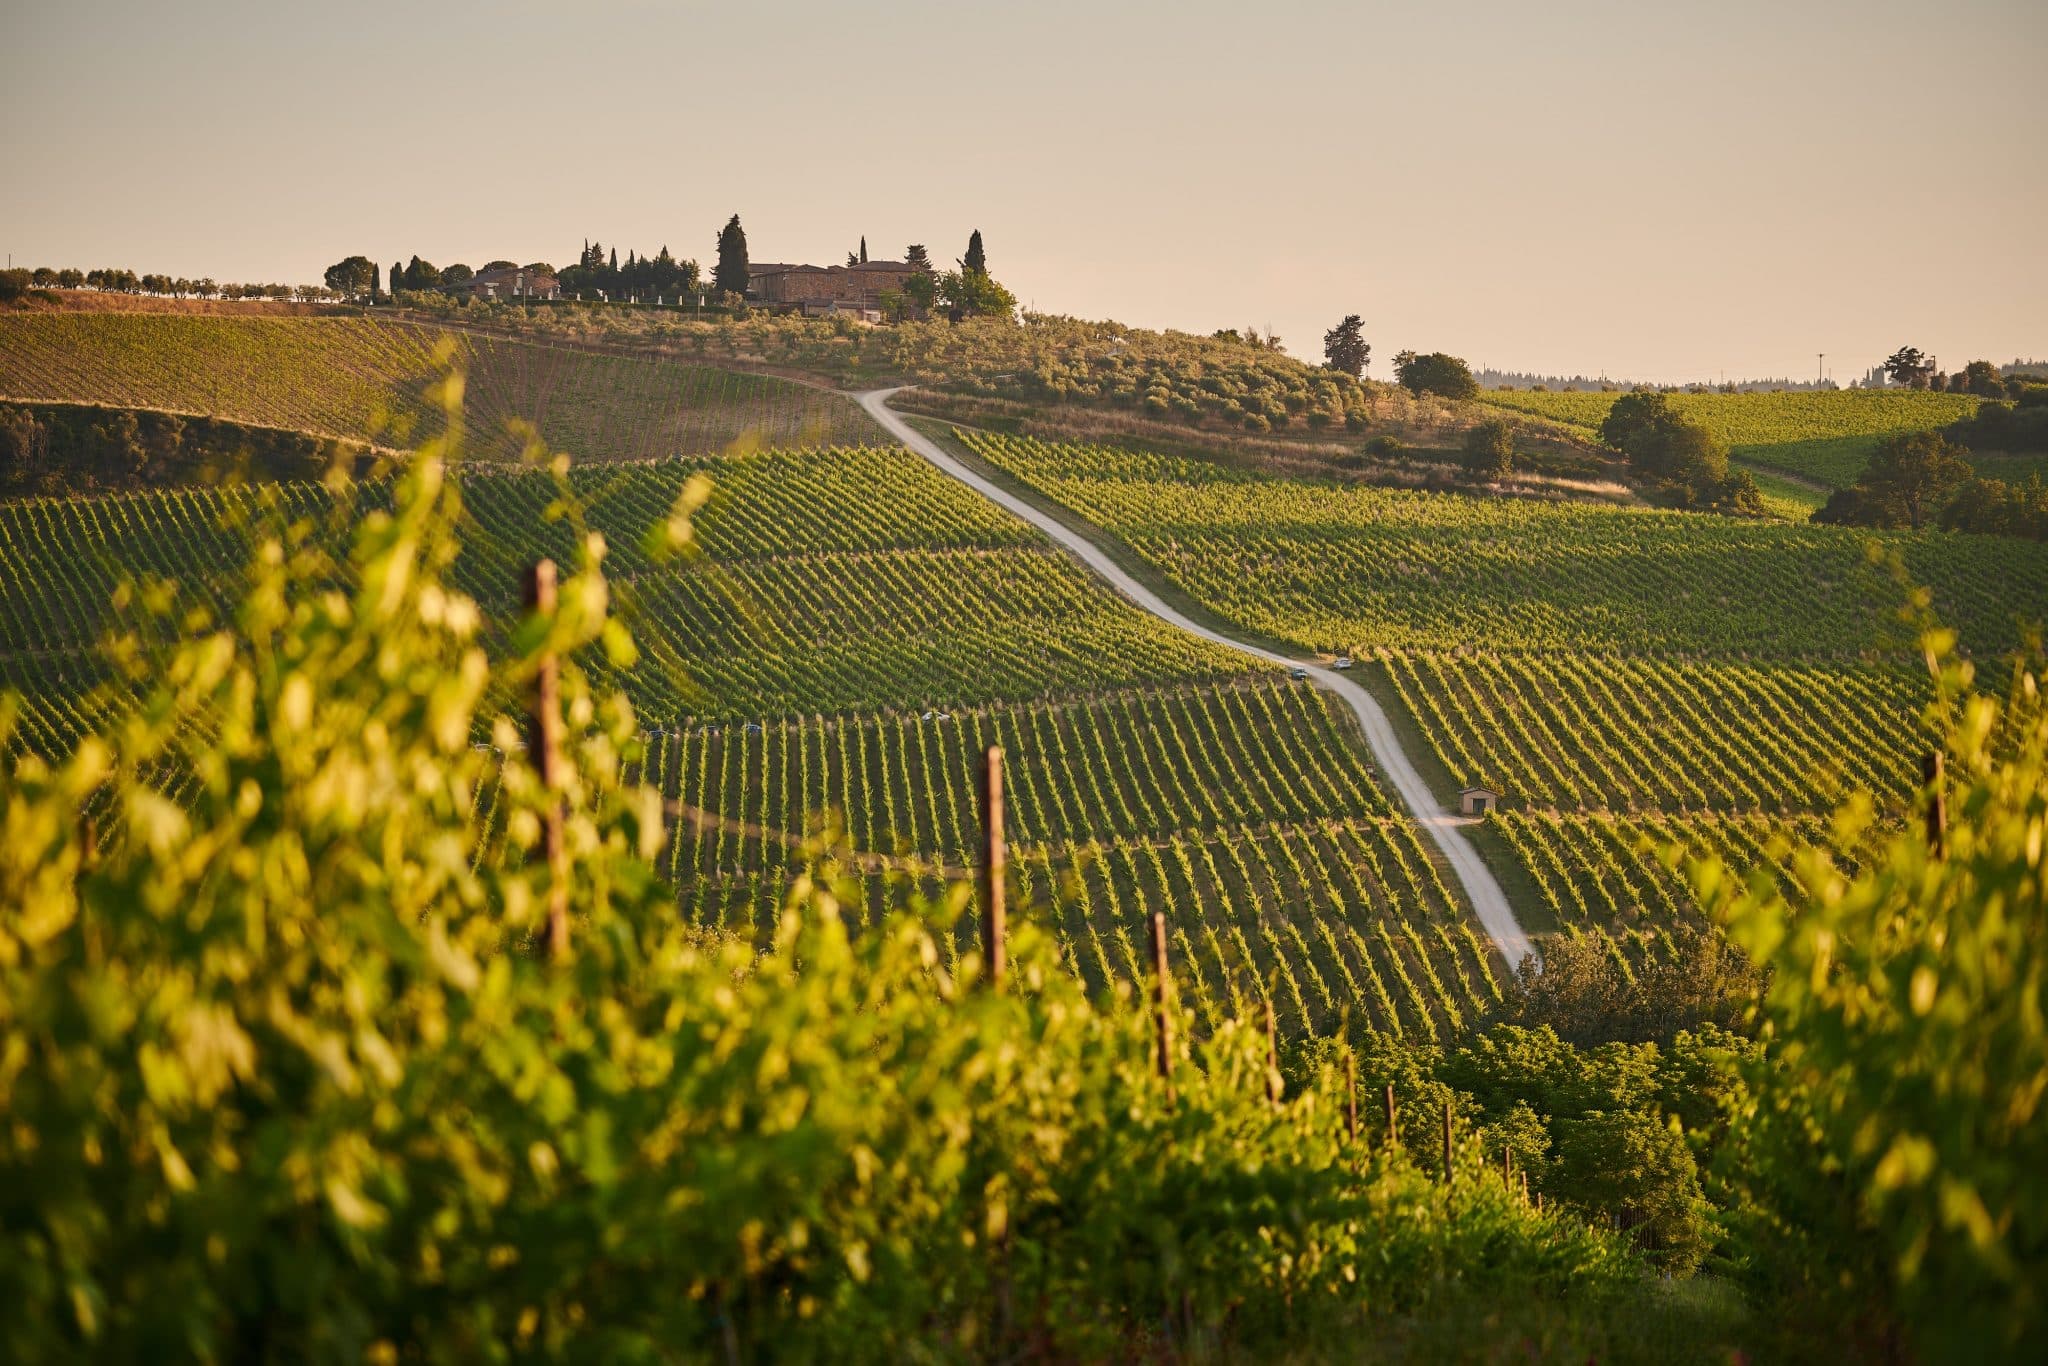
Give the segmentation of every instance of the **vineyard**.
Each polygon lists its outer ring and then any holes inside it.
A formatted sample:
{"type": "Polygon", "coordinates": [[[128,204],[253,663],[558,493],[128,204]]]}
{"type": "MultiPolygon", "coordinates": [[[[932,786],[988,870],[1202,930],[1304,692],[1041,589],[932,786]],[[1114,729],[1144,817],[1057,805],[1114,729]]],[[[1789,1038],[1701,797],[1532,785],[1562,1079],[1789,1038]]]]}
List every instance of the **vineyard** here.
{"type": "MultiPolygon", "coordinates": [[[[772,921],[811,812],[841,811],[856,848],[904,851],[932,871],[967,868],[979,834],[971,781],[984,747],[997,743],[1010,755],[1006,825],[1022,899],[1047,910],[1066,958],[1092,986],[1141,978],[1142,927],[1154,910],[1167,913],[1199,1016],[1212,1024],[1275,991],[1275,1007],[1287,1029],[1328,1030],[1344,1013],[1429,1039],[1478,1019],[1499,999],[1498,966],[1430,862],[1412,824],[1395,816],[1321,695],[1282,684],[1249,682],[1221,688],[1129,691],[1077,701],[820,721],[697,727],[654,736],[640,777],[694,810],[720,813],[725,824],[677,827],[664,859],[694,917],[705,924],[756,926],[772,921]]],[[[870,908],[882,906],[881,879],[869,880],[870,908]]]]}
{"type": "MultiPolygon", "coordinates": [[[[25,400],[82,402],[210,415],[255,424],[403,446],[435,431],[440,418],[423,396],[439,372],[434,354],[443,337],[432,328],[349,317],[290,318],[96,313],[31,313],[0,316],[0,396],[25,400]]],[[[591,460],[646,459],[720,450],[745,436],[763,445],[829,444],[871,438],[873,430],[856,409],[830,394],[773,378],[654,358],[635,358],[534,343],[455,334],[446,340],[468,375],[473,451],[492,458],[513,458],[523,444],[511,422],[530,421],[549,445],[591,460]]]]}
{"type": "MultiPolygon", "coordinates": [[[[1265,478],[1194,459],[976,435],[961,438],[984,460],[1096,522],[1214,614],[1300,648],[1361,656],[1359,676],[1409,719],[1436,769],[1442,798],[1466,784],[1486,784],[1504,796],[1489,836],[1536,901],[1535,916],[1568,933],[1604,930],[1632,952],[1649,951],[1692,907],[1664,846],[1726,857],[1734,867],[1770,866],[1773,834],[1813,830],[1816,815],[1858,789],[1896,810],[1916,784],[1927,684],[1896,617],[1906,592],[1867,552],[1868,535],[1653,511],[1476,498],[1265,478]]],[[[1981,658],[2016,649],[2048,600],[2048,548],[1990,537],[1893,535],[1877,539],[1981,658]]]]}
{"type": "MultiPolygon", "coordinates": [[[[544,472],[472,470],[461,479],[466,547],[451,576],[501,622],[515,614],[520,570],[539,556],[572,561],[580,529],[604,536],[615,609],[640,649],[630,664],[591,654],[584,667],[626,693],[649,740],[636,773],[695,816],[676,825],[659,860],[695,921],[756,932],[771,925],[812,819],[830,810],[856,849],[903,856],[933,874],[966,866],[977,830],[970,785],[983,747],[1000,743],[1012,757],[1008,822],[1021,898],[1047,917],[1070,963],[1092,987],[1137,979],[1142,924],[1153,910],[1168,913],[1199,1016],[1210,1023],[1269,996],[1288,1031],[1327,1030],[1345,1015],[1429,1039],[1484,1020],[1500,1001],[1504,972],[1408,821],[1388,805],[1358,739],[1319,694],[1239,655],[1180,634],[1127,606],[1028,529],[906,452],[859,448],[576,467],[561,485],[544,472]],[[663,563],[642,547],[689,479],[708,472],[715,492],[695,517],[701,560],[663,563]]],[[[116,619],[109,604],[122,581],[141,574],[171,581],[217,616],[242,592],[247,528],[284,514],[308,520],[337,543],[361,512],[386,504],[387,485],[331,493],[319,487],[198,489],[0,504],[0,542],[23,571],[0,583],[0,679],[28,693],[21,736],[44,753],[61,750],[105,715],[93,645],[116,619]]],[[[884,879],[867,879],[871,910],[883,904],[884,879]]]]}
{"type": "Polygon", "coordinates": [[[981,457],[1120,538],[1187,595],[1238,624],[1306,650],[1537,650],[1851,658],[1889,654],[1907,639],[1891,621],[1905,594],[1867,554],[1871,544],[1901,558],[1908,577],[1931,590],[1933,607],[1979,657],[1994,657],[2019,645],[2023,627],[2048,601],[2048,549],[1993,537],[1891,534],[1711,518],[1669,511],[1483,498],[1267,478],[1205,460],[973,435],[967,442],[981,457]]]}
{"type": "Polygon", "coordinates": [[[1912,786],[1913,718],[1926,690],[1898,669],[1720,661],[1662,661],[1598,655],[1531,653],[1454,657],[1431,652],[1390,653],[1382,665],[1409,714],[1425,718],[1443,767],[1465,779],[1512,791],[1520,801],[1535,806],[1606,811],[1787,812],[1832,807],[1851,789],[1901,794],[1912,786]]]}
{"type": "MultiPolygon", "coordinates": [[[[1838,390],[1776,393],[1674,393],[1666,395],[1680,416],[1704,426],[1726,443],[1737,459],[1836,488],[1856,482],[1879,438],[1899,432],[1934,429],[1973,415],[1981,400],[1968,395],[1906,390],[1838,390]]],[[[1620,394],[1582,391],[1491,390],[1479,395],[1482,402],[1595,432],[1620,394]]]]}

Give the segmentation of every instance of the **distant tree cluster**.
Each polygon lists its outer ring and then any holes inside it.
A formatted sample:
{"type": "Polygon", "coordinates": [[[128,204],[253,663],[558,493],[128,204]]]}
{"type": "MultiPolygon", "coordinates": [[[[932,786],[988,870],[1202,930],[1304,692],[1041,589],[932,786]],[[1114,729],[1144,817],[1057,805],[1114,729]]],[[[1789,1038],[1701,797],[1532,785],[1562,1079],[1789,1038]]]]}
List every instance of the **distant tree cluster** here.
{"type": "Polygon", "coordinates": [[[1813,517],[1817,522],[1895,529],[1919,529],[1933,525],[1949,497],[1973,478],[1973,471],[1963,452],[1932,431],[1896,435],[1881,443],[1856,485],[1837,491],[1813,517]]]}
{"type": "Polygon", "coordinates": [[[1888,529],[1921,529],[1937,526],[1945,530],[2048,540],[2048,489],[2037,474],[2021,485],[1977,476],[1964,450],[1933,431],[1892,436],[1880,445],[1856,484],[1833,493],[1825,506],[1813,514],[1814,522],[1888,529]]]}
{"type": "Polygon", "coordinates": [[[0,301],[18,298],[31,290],[83,290],[174,298],[264,299],[288,301],[315,302],[339,297],[334,290],[323,286],[249,283],[218,283],[211,278],[195,279],[152,273],[140,274],[124,269],[97,269],[85,271],[69,268],[23,267],[0,271],[0,301]]]}
{"type": "Polygon", "coordinates": [[[677,260],[665,244],[652,258],[629,249],[622,263],[615,245],[608,251],[599,240],[587,240],[576,264],[562,270],[558,280],[563,291],[580,294],[601,292],[607,299],[646,298],[678,299],[697,290],[701,271],[695,260],[677,260]]]}
{"type": "Polygon", "coordinates": [[[235,477],[276,480],[317,478],[338,458],[353,458],[357,447],[292,431],[250,427],[209,418],[81,405],[0,403],[0,497],[71,495],[87,491],[114,491],[235,477]]]}
{"type": "Polygon", "coordinates": [[[2013,402],[1987,402],[1971,417],[1950,425],[1944,432],[1948,439],[1973,451],[2027,454],[2048,452],[2048,385],[2019,383],[2012,386],[2013,402]]]}
{"type": "Polygon", "coordinates": [[[1470,399],[1478,394],[1478,386],[1468,366],[1462,359],[1440,352],[1419,355],[1412,351],[1401,351],[1394,359],[1396,381],[1416,395],[1433,394],[1452,399],[1470,399]]]}
{"type": "Polygon", "coordinates": [[[1883,372],[1892,384],[1915,389],[1927,389],[1935,373],[1935,365],[1919,348],[1908,346],[1895,351],[1882,365],[1883,372]]]}
{"type": "Polygon", "coordinates": [[[1679,506],[1744,515],[1762,514],[1761,493],[1746,470],[1731,469],[1726,445],[1709,430],[1680,416],[1664,394],[1638,388],[1614,401],[1598,432],[1604,442],[1622,454],[1628,466],[1679,506]]]}
{"type": "Polygon", "coordinates": [[[1372,423],[1380,396],[1354,378],[1248,341],[1234,329],[1212,336],[1135,329],[1113,322],[1097,322],[1026,312],[1021,327],[986,325],[1002,319],[971,320],[959,326],[909,324],[887,339],[884,364],[951,392],[997,398],[1128,407],[1151,419],[1238,428],[1256,434],[1299,429],[1365,431],[1372,423]]]}
{"type": "MultiPolygon", "coordinates": [[[[978,229],[972,231],[966,250],[956,263],[958,269],[937,276],[930,285],[939,309],[954,323],[970,317],[1014,318],[1019,304],[1015,296],[989,274],[982,234],[978,229]]],[[[919,285],[915,277],[910,284],[919,285]]]]}
{"type": "Polygon", "coordinates": [[[1968,394],[1990,399],[2017,399],[2028,383],[2024,376],[2006,376],[1996,363],[1982,359],[1969,362],[1962,370],[1952,374],[1944,374],[1937,369],[1934,359],[1915,347],[1901,347],[1887,359],[1879,369],[1889,383],[1902,387],[1968,394]]]}
{"type": "Polygon", "coordinates": [[[2007,536],[2048,542],[2048,487],[2036,473],[2021,485],[1994,478],[1974,477],[1964,483],[1941,511],[1939,524],[1945,530],[2007,536]]]}

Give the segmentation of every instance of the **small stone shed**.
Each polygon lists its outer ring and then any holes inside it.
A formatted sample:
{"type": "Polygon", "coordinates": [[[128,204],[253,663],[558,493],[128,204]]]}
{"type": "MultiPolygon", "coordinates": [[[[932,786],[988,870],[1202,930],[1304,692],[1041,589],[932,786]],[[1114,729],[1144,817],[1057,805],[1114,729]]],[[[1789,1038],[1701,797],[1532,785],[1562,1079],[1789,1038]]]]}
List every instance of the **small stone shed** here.
{"type": "Polygon", "coordinates": [[[1460,795],[1460,812],[1465,815],[1485,815],[1497,808],[1501,796],[1497,791],[1481,786],[1469,786],[1462,789],[1460,795]]]}

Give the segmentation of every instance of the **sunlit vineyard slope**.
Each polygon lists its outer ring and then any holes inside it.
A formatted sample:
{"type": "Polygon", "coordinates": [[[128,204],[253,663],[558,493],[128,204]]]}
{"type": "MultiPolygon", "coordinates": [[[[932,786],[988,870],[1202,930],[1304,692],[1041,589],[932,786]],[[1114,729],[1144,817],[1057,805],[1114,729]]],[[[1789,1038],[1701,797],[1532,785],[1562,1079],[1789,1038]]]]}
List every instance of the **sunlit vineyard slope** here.
{"type": "MultiPolygon", "coordinates": [[[[1844,487],[1856,481],[1881,436],[1939,427],[1972,415],[1981,401],[1968,395],[1905,390],[1839,390],[1777,393],[1673,393],[1668,396],[1674,408],[1687,419],[1705,426],[1728,444],[1736,459],[1835,487],[1844,487]]],[[[1619,394],[1582,391],[1489,390],[1479,395],[1482,402],[1596,432],[1619,394]]]]}
{"type": "Polygon", "coordinates": [[[99,313],[25,313],[0,316],[0,397],[160,409],[402,446],[436,429],[439,415],[422,397],[437,374],[435,349],[445,343],[468,374],[474,455],[498,459],[517,454],[521,442],[507,426],[515,418],[532,422],[549,444],[590,460],[642,459],[717,450],[746,435],[761,444],[828,443],[871,438],[873,429],[854,407],[832,395],[783,380],[656,357],[637,357],[355,317],[236,317],[99,313]]]}
{"type": "MultiPolygon", "coordinates": [[[[1902,798],[1914,780],[1924,691],[1895,615],[1905,592],[1868,554],[1872,538],[1851,532],[1654,511],[1491,499],[1259,478],[1211,462],[998,437],[966,437],[980,457],[1097,523],[1216,615],[1305,649],[1371,657],[1360,671],[1404,711],[1437,761],[1447,804],[1460,784],[1490,785],[1506,797],[1491,825],[1534,898],[1564,930],[1612,928],[1639,942],[1658,939],[1685,910],[1675,879],[1643,846],[1677,842],[1755,867],[1772,832],[1808,823],[1852,786],[1902,798]]],[[[1877,538],[1981,657],[2012,649],[2048,604],[2048,547],[2001,539],[1931,534],[1877,538]]]]}
{"type": "MultiPolygon", "coordinates": [[[[644,775],[690,811],[661,855],[694,919],[742,931],[767,924],[797,859],[790,846],[817,811],[836,810],[859,849],[904,852],[936,870],[967,865],[974,845],[973,774],[983,747],[1000,743],[1012,757],[1008,819],[1021,895],[1050,919],[1077,970],[1092,984],[1137,977],[1145,917],[1166,911],[1196,1010],[1209,1021],[1270,996],[1289,1031],[1326,1028],[1345,1013],[1430,1038],[1486,1017],[1501,1001],[1503,969],[1407,820],[1392,809],[1357,737],[1316,692],[1244,657],[1177,633],[1130,608],[1028,529],[903,451],[842,450],[577,468],[562,488],[542,472],[473,472],[462,481],[469,526],[454,577],[502,622],[516,613],[520,569],[539,555],[572,558],[578,521],[605,536],[613,594],[641,652],[631,666],[591,665],[624,689],[650,739],[644,775]],[[693,474],[708,473],[716,491],[697,519],[702,561],[658,564],[639,548],[693,474]],[[549,518],[559,499],[575,516],[549,518]]],[[[265,517],[259,490],[184,490],[0,505],[0,541],[26,572],[0,585],[0,670],[29,694],[28,740],[55,749],[92,717],[93,652],[118,583],[139,572],[174,580],[222,611],[239,584],[237,519],[265,517]]],[[[278,494],[300,516],[330,516],[331,494],[303,485],[278,494]]],[[[372,505],[386,494],[375,484],[356,493],[372,505]]]]}

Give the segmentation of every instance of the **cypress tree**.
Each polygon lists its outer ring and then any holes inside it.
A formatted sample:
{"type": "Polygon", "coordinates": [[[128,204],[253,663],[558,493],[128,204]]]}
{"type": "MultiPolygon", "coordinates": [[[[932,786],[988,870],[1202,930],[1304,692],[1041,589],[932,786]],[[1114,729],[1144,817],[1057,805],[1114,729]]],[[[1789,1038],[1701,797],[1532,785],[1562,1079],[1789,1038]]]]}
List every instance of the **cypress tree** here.
{"type": "Polygon", "coordinates": [[[381,267],[372,262],[372,271],[371,294],[373,298],[378,294],[383,292],[381,267]]]}
{"type": "Polygon", "coordinates": [[[717,237],[717,264],[714,271],[714,286],[719,292],[745,293],[749,282],[748,256],[746,238],[739,216],[735,213],[717,237]]]}
{"type": "Polygon", "coordinates": [[[394,261],[389,277],[391,293],[395,294],[401,288],[404,267],[402,262],[394,261]]]}
{"type": "Polygon", "coordinates": [[[869,260],[868,249],[864,235],[860,238],[859,257],[859,263],[866,264],[869,260]]]}
{"type": "Polygon", "coordinates": [[[982,236],[977,228],[971,234],[966,253],[959,264],[964,271],[986,275],[986,261],[982,236]]]}

